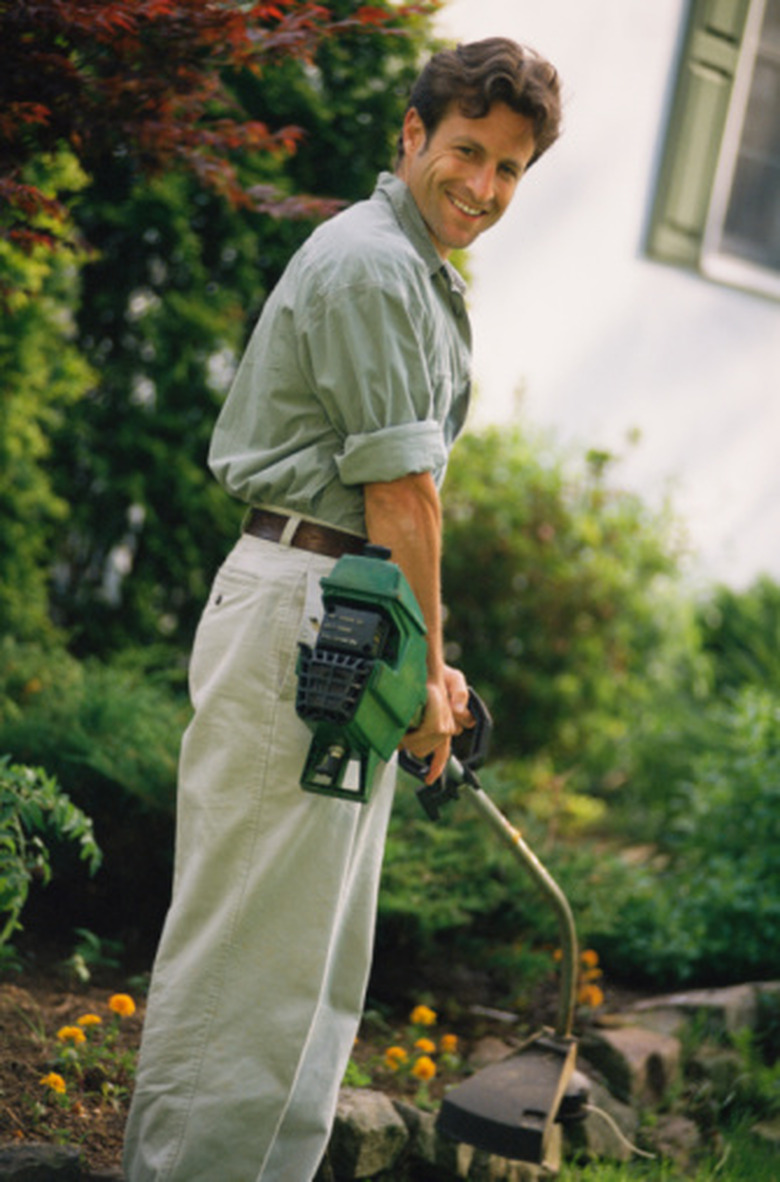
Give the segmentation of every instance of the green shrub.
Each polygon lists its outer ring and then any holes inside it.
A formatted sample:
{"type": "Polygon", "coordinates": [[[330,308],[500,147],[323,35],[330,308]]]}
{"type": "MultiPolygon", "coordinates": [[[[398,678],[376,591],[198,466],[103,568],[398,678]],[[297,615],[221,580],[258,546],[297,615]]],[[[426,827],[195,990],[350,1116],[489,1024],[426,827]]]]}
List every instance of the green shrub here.
{"type": "Polygon", "coordinates": [[[159,679],[126,661],[105,665],[95,660],[80,663],[62,650],[19,644],[6,637],[0,646],[0,748],[19,762],[48,768],[74,802],[91,817],[104,857],[103,869],[93,882],[85,884],[66,844],[54,842],[50,852],[61,883],[55,910],[44,894],[29,901],[39,924],[61,932],[65,925],[88,927],[100,935],[121,935],[129,942],[154,943],[167,902],[172,861],[174,804],[179,740],[189,714],[185,700],[159,679]]]}
{"type": "MultiPolygon", "coordinates": [[[[521,864],[465,798],[444,807],[439,821],[429,821],[416,798],[412,780],[401,777],[391,820],[379,904],[378,941],[381,957],[419,966],[427,972],[437,960],[455,958],[488,974],[492,986],[511,1004],[517,1003],[521,992],[552,972],[551,952],[561,944],[555,911],[521,864]]],[[[565,836],[554,839],[549,818],[541,822],[527,807],[534,796],[534,764],[528,760],[495,763],[480,772],[480,780],[491,799],[520,831],[570,899],[582,944],[591,942],[590,933],[614,918],[612,900],[625,897],[630,890],[632,870],[583,839],[576,816],[563,826],[565,836]]]]}
{"type": "Polygon", "coordinates": [[[711,659],[717,688],[721,690],[734,690],[750,683],[780,692],[780,586],[767,577],[761,577],[745,591],[736,591],[724,586],[717,587],[697,609],[703,647],[711,659]]]}
{"type": "Polygon", "coordinates": [[[676,785],[675,807],[668,810],[668,825],[661,848],[667,863],[662,871],[646,868],[638,874],[631,893],[617,902],[613,920],[598,935],[612,968],[620,966],[625,973],[666,984],[696,979],[725,981],[780,974],[780,865],[776,856],[780,843],[780,697],[750,686],[736,695],[731,703],[712,707],[712,734],[719,737],[716,745],[692,757],[689,777],[676,785]]]}
{"type": "Polygon", "coordinates": [[[87,861],[91,873],[95,873],[100,863],[101,853],[95,841],[91,821],[59,788],[55,779],[41,770],[12,763],[7,756],[0,759],[0,950],[21,927],[20,917],[28,897],[31,883],[35,877],[47,884],[52,877],[48,841],[52,835],[75,846],[81,861],[87,861]]]}
{"type": "Polygon", "coordinates": [[[453,455],[443,499],[445,527],[443,570],[449,652],[490,706],[496,721],[495,750],[517,756],[545,752],[574,785],[589,791],[615,772],[615,755],[637,718],[680,683],[696,676],[697,640],[691,610],[677,588],[681,554],[670,515],[650,512],[637,497],[609,486],[603,475],[610,457],[592,454],[579,466],[556,454],[547,441],[524,431],[493,428],[466,436],[453,455]]]}
{"type": "Polygon", "coordinates": [[[173,809],[178,743],[188,713],[185,702],[143,669],[117,661],[108,665],[95,660],[79,662],[64,650],[20,644],[7,637],[0,642],[0,750],[10,751],[17,759],[42,764],[52,770],[74,796],[100,795],[110,784],[152,808],[169,812],[173,809]]]}

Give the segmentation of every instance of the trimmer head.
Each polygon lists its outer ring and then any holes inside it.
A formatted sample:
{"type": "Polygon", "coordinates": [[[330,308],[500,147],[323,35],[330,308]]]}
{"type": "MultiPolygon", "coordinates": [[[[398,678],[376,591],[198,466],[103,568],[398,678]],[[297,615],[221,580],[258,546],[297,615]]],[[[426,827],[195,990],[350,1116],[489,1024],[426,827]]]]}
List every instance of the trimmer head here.
{"type": "Polygon", "coordinates": [[[560,1105],[574,1072],[577,1045],[573,1038],[557,1036],[550,1031],[541,1031],[530,1039],[517,1053],[480,1071],[446,1095],[437,1120],[437,1129],[445,1136],[508,1159],[531,1163],[557,1170],[559,1163],[560,1131],[555,1124],[560,1105]]]}

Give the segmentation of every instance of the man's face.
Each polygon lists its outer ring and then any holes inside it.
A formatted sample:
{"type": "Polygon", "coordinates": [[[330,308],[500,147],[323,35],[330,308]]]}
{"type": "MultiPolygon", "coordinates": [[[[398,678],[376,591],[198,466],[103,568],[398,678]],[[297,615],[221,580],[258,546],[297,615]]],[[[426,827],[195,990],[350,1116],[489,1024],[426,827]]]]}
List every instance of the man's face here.
{"type": "Polygon", "coordinates": [[[410,189],[438,252],[444,259],[454,249],[467,247],[483,232],[497,222],[509,205],[518,183],[535,152],[532,121],[499,101],[483,118],[468,118],[461,113],[456,105],[451,107],[427,142],[424,124],[414,107],[407,112],[403,128],[404,154],[397,173],[410,189]]]}

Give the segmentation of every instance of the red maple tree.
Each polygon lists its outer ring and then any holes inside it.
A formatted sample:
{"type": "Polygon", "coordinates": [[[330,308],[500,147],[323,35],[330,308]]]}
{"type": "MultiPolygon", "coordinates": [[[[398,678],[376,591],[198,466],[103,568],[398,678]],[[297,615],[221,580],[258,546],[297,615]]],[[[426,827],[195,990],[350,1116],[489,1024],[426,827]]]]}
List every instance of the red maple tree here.
{"type": "Polygon", "coordinates": [[[65,142],[87,170],[106,152],[121,152],[147,172],[183,165],[233,203],[262,206],[268,194],[247,192],[239,182],[232,154],[292,151],[302,132],[297,126],[277,127],[246,117],[225,81],[231,72],[246,70],[256,72],[286,57],[310,60],[322,40],[356,28],[398,33],[409,14],[435,9],[436,2],[401,5],[362,5],[346,18],[335,16],[333,4],[299,0],[276,0],[272,3],[237,4],[236,0],[0,0],[0,202],[5,208],[0,233],[21,244],[54,239],[36,227],[37,215],[63,216],[63,204],[24,179],[25,164],[65,142]]]}

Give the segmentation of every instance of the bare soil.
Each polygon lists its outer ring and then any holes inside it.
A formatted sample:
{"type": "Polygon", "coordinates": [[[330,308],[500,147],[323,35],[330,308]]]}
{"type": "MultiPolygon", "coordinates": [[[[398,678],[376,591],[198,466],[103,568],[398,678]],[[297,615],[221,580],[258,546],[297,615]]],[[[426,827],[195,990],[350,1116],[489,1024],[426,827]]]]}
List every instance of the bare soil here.
{"type": "Polygon", "coordinates": [[[119,1166],[131,1082],[127,1071],[120,1065],[123,1054],[139,1045],[144,1003],[139,1001],[135,1015],[118,1020],[119,1029],[111,1060],[86,1070],[81,1080],[72,1080],[57,1059],[67,1045],[56,1037],[63,1027],[74,1026],[84,1014],[94,1014],[102,1019],[102,1026],[93,1028],[98,1039],[118,1021],[107,1005],[110,997],[121,990],[101,985],[75,986],[48,973],[23,973],[0,981],[0,1144],[32,1142],[64,1143],[80,1148],[91,1170],[119,1166]],[[61,1096],[40,1081],[53,1072],[67,1079],[67,1091],[61,1096]]]}
{"type": "MultiPolygon", "coordinates": [[[[36,960],[33,968],[0,976],[0,1145],[34,1142],[63,1143],[80,1148],[89,1171],[106,1170],[120,1165],[123,1135],[132,1085],[132,1058],[139,1045],[145,1007],[141,988],[136,993],[123,977],[99,977],[83,986],[63,974],[60,962],[36,960]],[[76,1026],[86,1013],[98,1016],[101,1024],[83,1028],[97,1048],[116,1030],[116,1040],[109,1053],[79,1073],[61,1059],[69,1041],[57,1037],[62,1028],[76,1026]],[[108,1004],[115,993],[131,994],[137,1006],[134,1015],[117,1019],[108,1004]],[[65,1078],[68,1090],[60,1096],[42,1081],[53,1072],[65,1078]]],[[[551,982],[523,1016],[523,1025],[471,1009],[454,1015],[441,1014],[435,1028],[410,1035],[408,1014],[367,1011],[353,1055],[354,1064],[371,1079],[371,1086],[412,1102],[435,1105],[447,1086],[462,1076],[462,1067],[438,1053],[443,1033],[456,1034],[461,1064],[499,1044],[518,1045],[528,1030],[550,1022],[555,1009],[555,988],[551,982]],[[413,1038],[422,1033],[437,1044],[436,1077],[424,1083],[409,1072],[416,1055],[413,1038]],[[384,1066],[384,1053],[390,1046],[402,1046],[410,1057],[400,1072],[384,1066]]]]}

